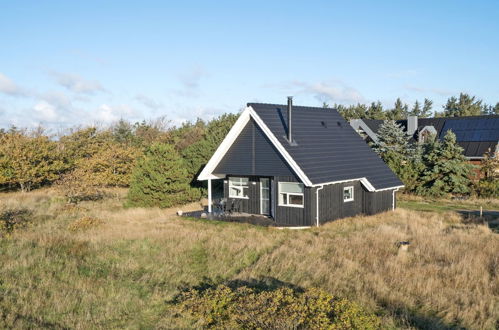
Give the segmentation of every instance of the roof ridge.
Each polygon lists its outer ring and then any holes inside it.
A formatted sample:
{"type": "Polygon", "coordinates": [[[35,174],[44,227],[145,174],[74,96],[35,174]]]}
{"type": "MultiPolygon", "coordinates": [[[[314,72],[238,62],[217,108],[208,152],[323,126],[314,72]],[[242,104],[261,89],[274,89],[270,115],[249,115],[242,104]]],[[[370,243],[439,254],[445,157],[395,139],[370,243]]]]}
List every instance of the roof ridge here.
{"type": "MultiPolygon", "coordinates": [[[[262,103],[259,102],[250,102],[246,105],[249,106],[254,105],[265,106],[280,107],[287,108],[287,105],[285,104],[262,103]]],[[[338,111],[337,108],[326,108],[322,107],[306,106],[293,104],[293,109],[298,108],[303,108],[321,110],[333,110],[338,111]]]]}

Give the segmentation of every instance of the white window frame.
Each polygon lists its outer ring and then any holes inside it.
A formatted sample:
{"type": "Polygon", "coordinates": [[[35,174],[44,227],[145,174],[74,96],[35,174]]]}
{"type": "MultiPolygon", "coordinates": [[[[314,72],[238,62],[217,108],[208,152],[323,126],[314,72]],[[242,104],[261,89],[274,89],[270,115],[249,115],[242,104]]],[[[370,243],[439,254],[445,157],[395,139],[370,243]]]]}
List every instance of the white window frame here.
{"type": "Polygon", "coordinates": [[[238,199],[249,199],[249,196],[244,196],[244,189],[242,188],[247,187],[246,191],[248,194],[249,188],[249,179],[245,177],[229,177],[228,180],[229,198],[238,199]],[[232,189],[230,188],[241,188],[243,196],[235,196],[231,195],[232,189]],[[239,179],[239,181],[240,185],[233,185],[230,183],[235,182],[239,179]],[[247,179],[248,180],[246,185],[243,185],[243,179],[247,179]]]}
{"type": "Polygon", "coordinates": [[[287,207],[304,208],[304,193],[282,193],[281,190],[281,184],[285,183],[286,184],[297,184],[302,186],[302,187],[304,191],[304,186],[302,183],[294,182],[279,182],[278,185],[278,206],[287,207]],[[290,194],[292,196],[301,196],[302,198],[302,203],[301,205],[293,204],[289,204],[289,198],[290,194]],[[285,204],[281,203],[281,194],[286,194],[285,200],[285,204]]]}
{"type": "Polygon", "coordinates": [[[354,201],[354,187],[352,186],[345,186],[347,187],[343,187],[343,202],[349,202],[354,201]],[[351,192],[351,197],[347,199],[345,199],[345,192],[346,190],[350,190],[351,192]]]}

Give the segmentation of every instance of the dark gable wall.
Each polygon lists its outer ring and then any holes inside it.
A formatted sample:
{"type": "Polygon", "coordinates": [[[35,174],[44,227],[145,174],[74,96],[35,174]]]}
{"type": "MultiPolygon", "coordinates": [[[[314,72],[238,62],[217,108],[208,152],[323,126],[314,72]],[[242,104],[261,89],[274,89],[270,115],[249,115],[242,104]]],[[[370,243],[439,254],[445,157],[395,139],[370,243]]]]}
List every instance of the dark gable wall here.
{"type": "Polygon", "coordinates": [[[213,172],[216,174],[238,175],[247,176],[253,175],[262,176],[292,176],[297,178],[282,157],[255,122],[251,119],[242,131],[219,164],[213,172]]]}

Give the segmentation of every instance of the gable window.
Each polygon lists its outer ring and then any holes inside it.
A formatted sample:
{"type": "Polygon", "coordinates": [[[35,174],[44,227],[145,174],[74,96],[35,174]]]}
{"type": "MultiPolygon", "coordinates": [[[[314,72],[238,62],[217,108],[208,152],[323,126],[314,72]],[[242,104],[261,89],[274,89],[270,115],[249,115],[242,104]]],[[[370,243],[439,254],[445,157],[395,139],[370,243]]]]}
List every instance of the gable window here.
{"type": "Polygon", "coordinates": [[[343,198],[344,202],[349,202],[354,200],[354,188],[353,186],[343,187],[343,198]]]}
{"type": "Polygon", "coordinates": [[[229,180],[229,197],[232,198],[248,198],[248,178],[240,177],[230,177],[229,180]]]}
{"type": "Polygon", "coordinates": [[[304,188],[303,184],[299,183],[285,182],[279,182],[279,206],[303,207],[304,195],[304,188]]]}

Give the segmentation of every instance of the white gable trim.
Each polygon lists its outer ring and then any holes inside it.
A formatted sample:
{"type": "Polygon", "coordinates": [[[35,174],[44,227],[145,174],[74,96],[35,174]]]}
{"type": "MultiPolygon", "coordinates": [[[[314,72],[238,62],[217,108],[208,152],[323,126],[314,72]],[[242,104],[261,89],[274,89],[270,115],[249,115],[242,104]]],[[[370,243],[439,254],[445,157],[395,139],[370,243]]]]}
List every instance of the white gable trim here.
{"type": "Polygon", "coordinates": [[[234,142],[251,118],[255,121],[272,143],[299,178],[306,186],[313,186],[309,179],[273,134],[264,122],[257,114],[252,107],[247,107],[241,114],[238,119],[207,164],[198,177],[198,181],[204,181],[210,179],[214,179],[221,178],[213,174],[213,172],[234,142]]]}
{"type": "Polygon", "coordinates": [[[230,147],[234,142],[239,135],[250,119],[250,115],[247,107],[241,114],[231,129],[208,162],[198,177],[198,181],[205,181],[209,179],[217,179],[219,178],[212,173],[223,158],[230,147]]]}

